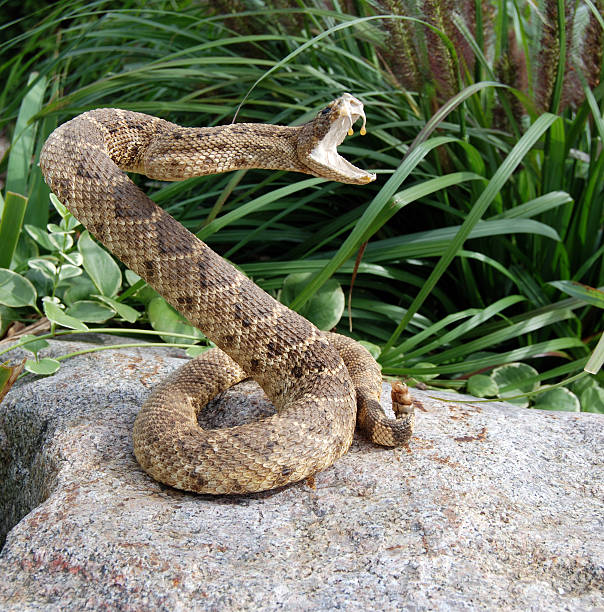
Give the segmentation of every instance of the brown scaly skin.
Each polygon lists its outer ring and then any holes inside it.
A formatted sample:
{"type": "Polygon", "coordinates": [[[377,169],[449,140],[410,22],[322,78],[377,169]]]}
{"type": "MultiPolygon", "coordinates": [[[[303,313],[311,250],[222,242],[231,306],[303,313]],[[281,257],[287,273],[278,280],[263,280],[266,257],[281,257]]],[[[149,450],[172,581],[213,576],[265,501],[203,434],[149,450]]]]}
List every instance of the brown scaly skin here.
{"type": "Polygon", "coordinates": [[[211,350],[184,366],[154,390],[137,417],[133,431],[134,451],[141,466],[155,479],[179,488],[204,493],[243,493],[274,488],[303,479],[330,465],[351,446],[358,407],[359,423],[378,444],[403,445],[412,433],[413,415],[402,410],[396,420],[387,420],[378,404],[381,381],[378,366],[366,350],[347,338],[318,331],[312,324],[271,297],[184,228],[142,193],[122,171],[142,172],[156,179],[181,180],[193,176],[244,168],[265,168],[297,171],[351,183],[364,184],[376,178],[330,153],[325,159],[316,153],[324,142],[339,143],[355,119],[362,114],[362,105],[347,93],[318,114],[316,119],[300,127],[240,124],[210,128],[184,128],[155,117],[116,109],[99,109],[85,113],[55,129],[45,144],[39,161],[47,183],[69,210],[113,253],[154,288],[222,350],[211,350]],[[254,377],[274,403],[279,413],[261,421],[228,429],[201,430],[194,416],[212,396],[246,376],[254,377]]]}

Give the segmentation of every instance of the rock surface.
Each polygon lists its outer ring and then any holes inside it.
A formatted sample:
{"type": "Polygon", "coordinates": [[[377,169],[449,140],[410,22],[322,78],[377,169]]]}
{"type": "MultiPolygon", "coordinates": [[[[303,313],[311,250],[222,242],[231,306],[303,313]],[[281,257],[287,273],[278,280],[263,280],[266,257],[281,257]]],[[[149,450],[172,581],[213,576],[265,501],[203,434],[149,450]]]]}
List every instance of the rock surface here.
{"type": "MultiPolygon", "coordinates": [[[[141,471],[132,455],[131,430],[136,413],[149,388],[182,361],[157,349],[111,350],[72,357],[53,378],[26,377],[17,383],[0,406],[0,500],[5,531],[11,528],[0,556],[0,610],[282,610],[392,610],[592,610],[604,607],[604,473],[602,461],[604,419],[601,415],[531,411],[500,404],[448,402],[431,399],[437,393],[413,391],[423,404],[409,448],[383,449],[357,438],[348,454],[311,481],[272,492],[239,497],[212,497],[183,493],[154,482],[141,471]]],[[[50,356],[82,349],[82,344],[55,341],[45,353],[50,356]]],[[[230,412],[237,423],[245,389],[232,391],[230,412]]],[[[251,401],[252,408],[265,410],[257,393],[251,401]]]]}

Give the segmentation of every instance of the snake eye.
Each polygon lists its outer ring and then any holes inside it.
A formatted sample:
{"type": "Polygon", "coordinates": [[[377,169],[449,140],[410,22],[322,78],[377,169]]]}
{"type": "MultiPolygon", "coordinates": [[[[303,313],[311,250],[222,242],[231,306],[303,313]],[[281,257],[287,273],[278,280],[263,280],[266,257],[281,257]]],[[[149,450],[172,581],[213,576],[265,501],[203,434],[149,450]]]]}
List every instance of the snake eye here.
{"type": "Polygon", "coordinates": [[[332,107],[326,107],[319,113],[322,115],[324,115],[330,112],[331,108],[332,107]]]}

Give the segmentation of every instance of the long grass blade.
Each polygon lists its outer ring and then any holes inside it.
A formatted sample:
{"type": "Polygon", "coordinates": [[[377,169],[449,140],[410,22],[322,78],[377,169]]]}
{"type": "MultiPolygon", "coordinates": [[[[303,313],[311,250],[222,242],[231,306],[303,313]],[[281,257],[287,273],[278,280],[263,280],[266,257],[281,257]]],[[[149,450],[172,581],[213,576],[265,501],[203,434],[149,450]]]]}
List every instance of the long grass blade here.
{"type": "Polygon", "coordinates": [[[308,282],[307,286],[290,305],[294,310],[302,306],[306,301],[353,253],[358,246],[367,239],[367,231],[383,208],[387,206],[401,184],[432,149],[455,140],[449,137],[436,137],[426,142],[422,143],[409,155],[405,159],[377,194],[338,251],[326,266],[308,282]]]}
{"type": "Polygon", "coordinates": [[[16,194],[9,191],[4,201],[4,207],[0,222],[0,268],[9,268],[19,238],[27,204],[27,198],[20,194],[16,194]]]}
{"type": "Polygon", "coordinates": [[[401,321],[383,349],[383,353],[387,354],[392,348],[410,318],[421,306],[465,241],[473,228],[484,214],[492,201],[527,153],[554,122],[559,119],[554,115],[548,113],[541,116],[527,131],[518,142],[496,172],[468,215],[446,252],[441,258],[409,308],[406,315],[401,321]]]}
{"type": "Polygon", "coordinates": [[[414,376],[447,375],[483,371],[507,363],[524,360],[550,353],[555,353],[567,349],[585,347],[579,338],[571,337],[564,337],[542,342],[535,343],[527,346],[489,356],[482,354],[475,359],[461,361],[456,363],[431,367],[416,367],[412,366],[406,367],[384,366],[383,370],[384,374],[399,376],[414,376]]]}
{"type": "Polygon", "coordinates": [[[22,101],[16,124],[7,168],[6,191],[28,196],[28,181],[31,162],[35,142],[36,124],[31,122],[32,118],[40,111],[46,86],[46,81],[36,73],[31,73],[28,83],[29,90],[22,101]]]}

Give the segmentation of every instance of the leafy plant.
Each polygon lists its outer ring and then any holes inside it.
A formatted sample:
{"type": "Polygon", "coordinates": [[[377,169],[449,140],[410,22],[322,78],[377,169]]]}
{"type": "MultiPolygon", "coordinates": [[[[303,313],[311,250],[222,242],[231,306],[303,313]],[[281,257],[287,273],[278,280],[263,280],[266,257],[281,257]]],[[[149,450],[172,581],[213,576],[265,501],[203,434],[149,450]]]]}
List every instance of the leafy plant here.
{"type": "MultiPolygon", "coordinates": [[[[40,297],[44,314],[54,326],[83,331],[89,331],[88,323],[101,324],[113,319],[132,324],[141,316],[140,312],[122,300],[137,291],[118,296],[122,283],[122,271],[110,254],[97,244],[52,193],[50,199],[61,218],[59,225],[49,223],[46,231],[26,223],[28,254],[23,260],[20,256],[13,258],[13,270],[0,267],[0,303],[7,309],[17,310],[8,314],[8,320],[18,320],[20,308],[32,307],[38,315],[42,314],[37,304],[40,297]]],[[[146,305],[149,324],[158,331],[176,332],[180,337],[163,336],[169,342],[182,342],[183,334],[192,343],[203,339],[203,334],[191,326],[158,295],[151,290],[139,295],[139,301],[146,305]]],[[[38,352],[49,345],[45,340],[25,342],[25,348],[34,354],[35,360],[27,360],[25,370],[39,374],[53,373],[59,366],[58,361],[47,359],[38,360],[38,352]]],[[[139,280],[134,274],[130,273],[132,284],[139,280]]],[[[27,335],[20,340],[31,340],[27,335]]]]}
{"type": "MultiPolygon", "coordinates": [[[[274,295],[310,316],[333,287],[321,325],[332,325],[371,345],[387,375],[410,376],[436,387],[509,395],[495,371],[519,363],[533,368],[525,383],[531,394],[559,384],[579,399],[582,410],[595,410],[601,403],[602,310],[578,296],[559,298],[560,281],[599,288],[604,284],[602,221],[604,214],[604,87],[601,83],[603,38],[602,2],[479,3],[393,0],[355,3],[355,15],[314,1],[282,8],[277,2],[214,2],[211,8],[187,3],[175,11],[170,3],[94,3],[59,2],[34,26],[0,44],[0,71],[6,86],[0,97],[0,122],[13,131],[11,158],[29,161],[13,202],[6,196],[0,235],[16,245],[4,268],[33,284],[36,296],[12,275],[0,277],[0,294],[6,302],[10,283],[21,283],[20,304],[0,307],[4,328],[14,319],[50,310],[56,324],[60,313],[93,328],[108,314],[129,334],[151,324],[169,340],[180,339],[182,321],[156,294],[120,265],[110,265],[107,253],[76,226],[57,231],[65,217],[54,211],[48,219],[48,200],[34,159],[51,127],[88,108],[109,105],[155,114],[186,125],[214,125],[232,120],[297,124],[311,117],[327,101],[349,90],[366,102],[369,135],[346,140],[340,151],[356,164],[376,170],[379,180],[363,189],[273,172],[253,171],[193,179],[167,186],[137,178],[153,199],[274,295]],[[340,287],[349,293],[351,333],[343,320],[340,287]],[[55,233],[73,239],[70,247],[39,242],[55,233]],[[84,253],[94,253],[106,264],[84,264],[84,253]],[[122,307],[135,308],[137,329],[127,318],[122,307]],[[66,265],[81,271],[69,279],[59,275],[66,265]],[[25,136],[29,139],[24,158],[16,143],[25,136]],[[82,264],[66,259],[79,253],[82,264]],[[591,355],[590,375],[583,371],[591,355]],[[166,317],[174,322],[160,329],[166,317]]],[[[554,389],[528,398],[535,406],[560,403],[562,395],[554,389]]],[[[6,160],[7,180],[17,172],[6,160]]]]}

